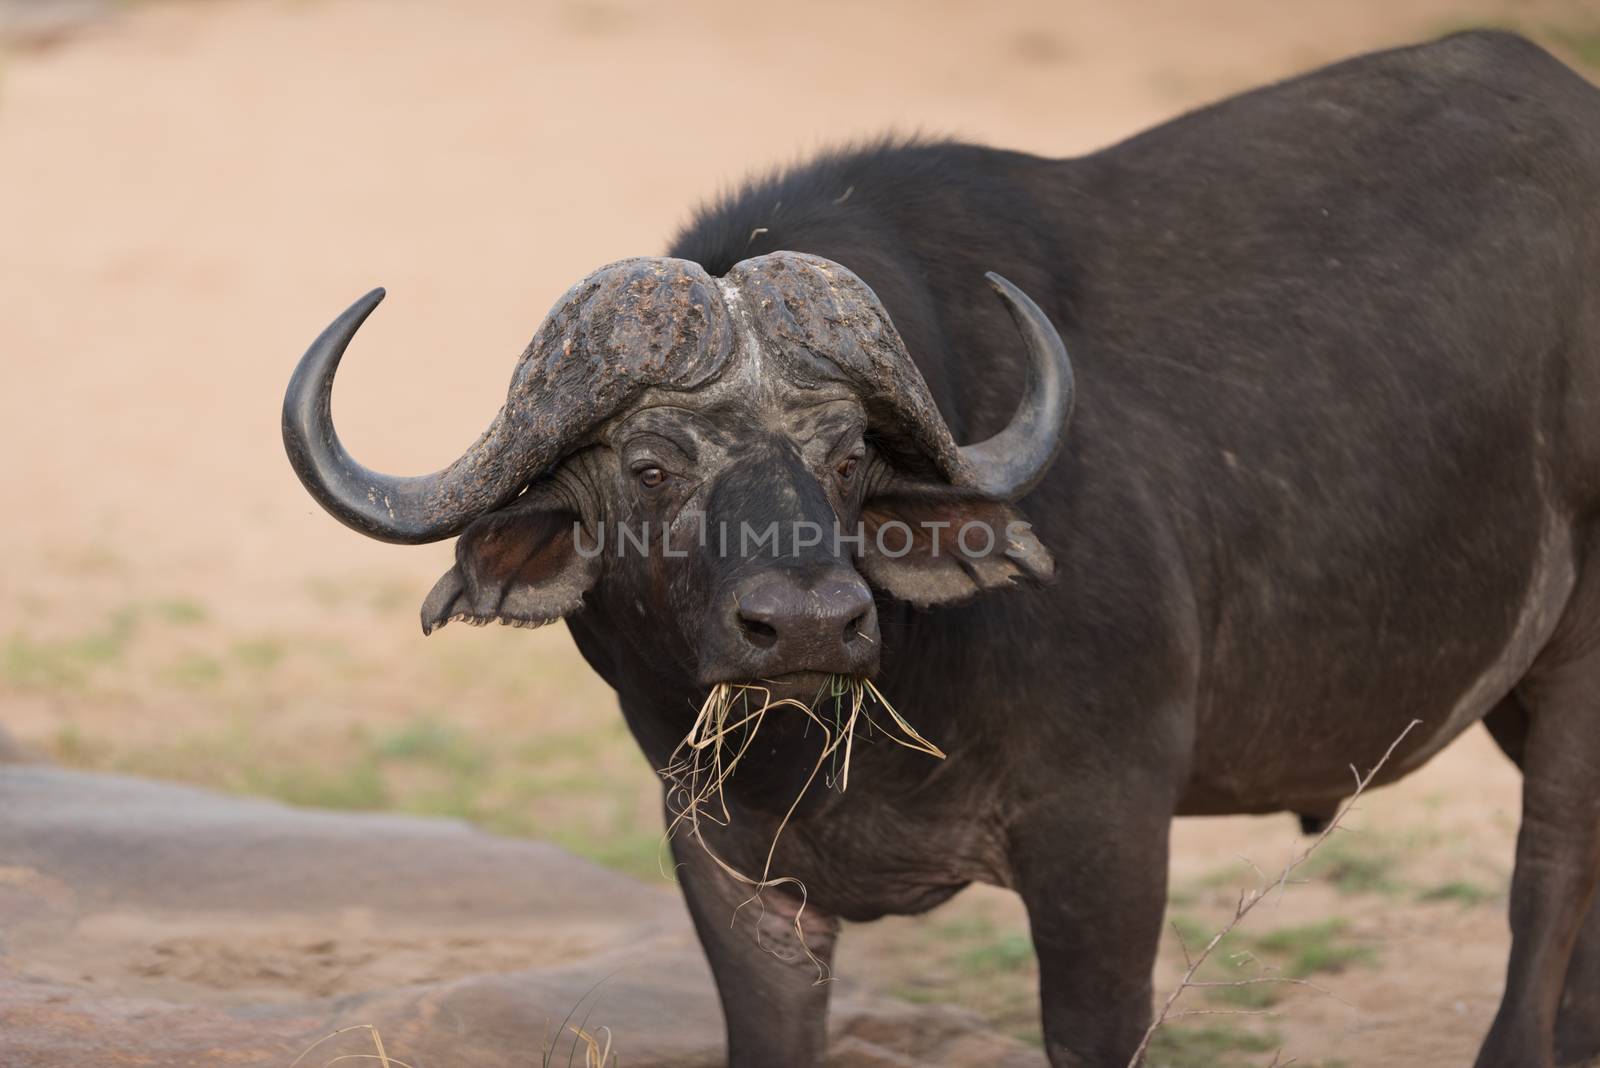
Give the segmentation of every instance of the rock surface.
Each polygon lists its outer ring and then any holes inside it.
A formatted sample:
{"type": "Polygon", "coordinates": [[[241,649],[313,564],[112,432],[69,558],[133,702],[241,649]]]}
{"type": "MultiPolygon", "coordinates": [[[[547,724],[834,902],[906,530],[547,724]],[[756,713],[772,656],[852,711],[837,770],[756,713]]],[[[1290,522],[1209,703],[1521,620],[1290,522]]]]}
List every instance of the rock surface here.
{"type": "MultiPolygon", "coordinates": [[[[316,1041],[344,1027],[376,1026],[388,1053],[416,1067],[531,1068],[570,1010],[609,1031],[624,1064],[637,1068],[722,1064],[720,1015],[709,977],[676,894],[651,888],[540,843],[497,838],[450,821],[305,810],[162,783],[28,765],[0,765],[0,1063],[9,1068],[54,1068],[66,1064],[286,1068],[316,1041]]],[[[959,1011],[907,1005],[841,985],[835,993],[833,1065],[1041,1065],[1039,1053],[984,1029],[979,1019],[959,1011]]],[[[320,1066],[340,1054],[373,1052],[371,1033],[360,1030],[330,1038],[302,1062],[320,1066]]],[[[570,1030],[555,1061],[566,1064],[570,1030]]]]}

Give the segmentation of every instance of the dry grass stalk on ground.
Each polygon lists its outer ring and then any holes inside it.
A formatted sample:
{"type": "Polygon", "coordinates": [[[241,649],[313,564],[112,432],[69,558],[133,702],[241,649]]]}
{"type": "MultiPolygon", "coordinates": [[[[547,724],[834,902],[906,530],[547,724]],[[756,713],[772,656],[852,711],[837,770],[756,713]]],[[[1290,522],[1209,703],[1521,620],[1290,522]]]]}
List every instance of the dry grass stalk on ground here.
{"type": "MultiPolygon", "coordinates": [[[[1182,946],[1187,968],[1178,985],[1167,998],[1130,1059],[1129,1068],[1140,1068],[1144,1063],[1151,1041],[1168,1020],[1199,1015],[1259,1015],[1271,1010],[1231,1009],[1201,1009],[1174,1011],[1175,1005],[1184,992],[1189,988],[1222,986],[1233,987],[1261,983],[1284,983],[1316,987],[1305,979],[1282,976],[1265,976],[1226,982],[1202,982],[1195,979],[1196,974],[1222,941],[1237,927],[1252,910],[1275,891],[1282,891],[1287,885],[1290,877],[1341,825],[1344,819],[1404,739],[1421,721],[1413,719],[1395,739],[1377,762],[1364,776],[1352,765],[1351,770],[1355,778],[1355,790],[1321,832],[1310,844],[1295,854],[1274,879],[1250,890],[1241,892],[1231,920],[1216,932],[1198,954],[1191,956],[1187,946],[1182,946]]],[[[1272,1065],[1281,1064],[1275,1053],[1272,1065]]]]}

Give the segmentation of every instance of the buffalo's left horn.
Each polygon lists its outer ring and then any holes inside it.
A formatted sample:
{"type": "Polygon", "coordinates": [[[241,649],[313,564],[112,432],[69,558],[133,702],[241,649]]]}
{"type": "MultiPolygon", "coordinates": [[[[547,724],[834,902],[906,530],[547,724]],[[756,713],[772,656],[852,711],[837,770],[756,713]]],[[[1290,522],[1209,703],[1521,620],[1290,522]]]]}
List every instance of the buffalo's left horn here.
{"type": "Polygon", "coordinates": [[[1061,448],[1074,403],[1074,377],[1066,347],[1048,317],[1026,293],[999,274],[989,272],[985,275],[1009,310],[1028,350],[1026,381],[1023,397],[1009,424],[993,437],[958,450],[968,469],[970,484],[985,496],[997,500],[1015,500],[1028,492],[1040,481],[1061,448]]]}
{"type": "Polygon", "coordinates": [[[336,369],[353,335],[386,294],[379,287],[356,301],[317,337],[298,364],[285,394],[282,417],[283,439],[291,464],[308,491],[330,514],[352,528],[380,540],[408,544],[437,541],[459,532],[473,519],[517,495],[541,460],[534,437],[508,433],[507,412],[503,407],[488,430],[455,463],[430,475],[401,477],[375,472],[358,463],[341,444],[331,418],[331,393],[336,369]]]}

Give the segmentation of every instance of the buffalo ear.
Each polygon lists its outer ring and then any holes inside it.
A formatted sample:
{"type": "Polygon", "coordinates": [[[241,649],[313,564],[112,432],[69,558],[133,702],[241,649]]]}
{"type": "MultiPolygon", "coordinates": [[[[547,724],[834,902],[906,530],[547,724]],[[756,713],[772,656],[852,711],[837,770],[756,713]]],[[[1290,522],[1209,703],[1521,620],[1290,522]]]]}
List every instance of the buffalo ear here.
{"type": "Polygon", "coordinates": [[[531,493],[508,506],[475,520],[456,541],[456,565],[438,581],[421,608],[421,621],[425,635],[453,620],[478,625],[497,622],[515,626],[534,627],[555,621],[578,609],[600,571],[598,553],[580,554],[576,540],[580,521],[577,513],[531,493]]]}
{"type": "Polygon", "coordinates": [[[891,595],[921,607],[963,600],[985,590],[1012,588],[1023,583],[1048,581],[1054,574],[1055,561],[1019,514],[1005,504],[974,498],[904,494],[869,499],[861,512],[864,537],[859,565],[869,581],[891,595]]]}

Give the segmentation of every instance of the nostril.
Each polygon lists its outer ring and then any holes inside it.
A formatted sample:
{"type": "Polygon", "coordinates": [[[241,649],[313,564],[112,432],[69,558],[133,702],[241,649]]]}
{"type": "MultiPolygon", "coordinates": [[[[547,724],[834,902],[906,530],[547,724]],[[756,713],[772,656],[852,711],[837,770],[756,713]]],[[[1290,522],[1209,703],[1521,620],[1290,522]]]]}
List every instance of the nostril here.
{"type": "Polygon", "coordinates": [[[778,631],[771,625],[759,620],[741,616],[739,622],[744,636],[747,641],[759,648],[770,648],[775,645],[778,639],[778,631]]]}
{"type": "Polygon", "coordinates": [[[832,663],[848,650],[851,657],[860,654],[863,643],[876,643],[877,625],[872,596],[860,583],[835,580],[802,583],[797,577],[787,574],[768,578],[735,598],[728,625],[748,652],[759,649],[763,666],[774,657],[803,666],[832,663]]]}

